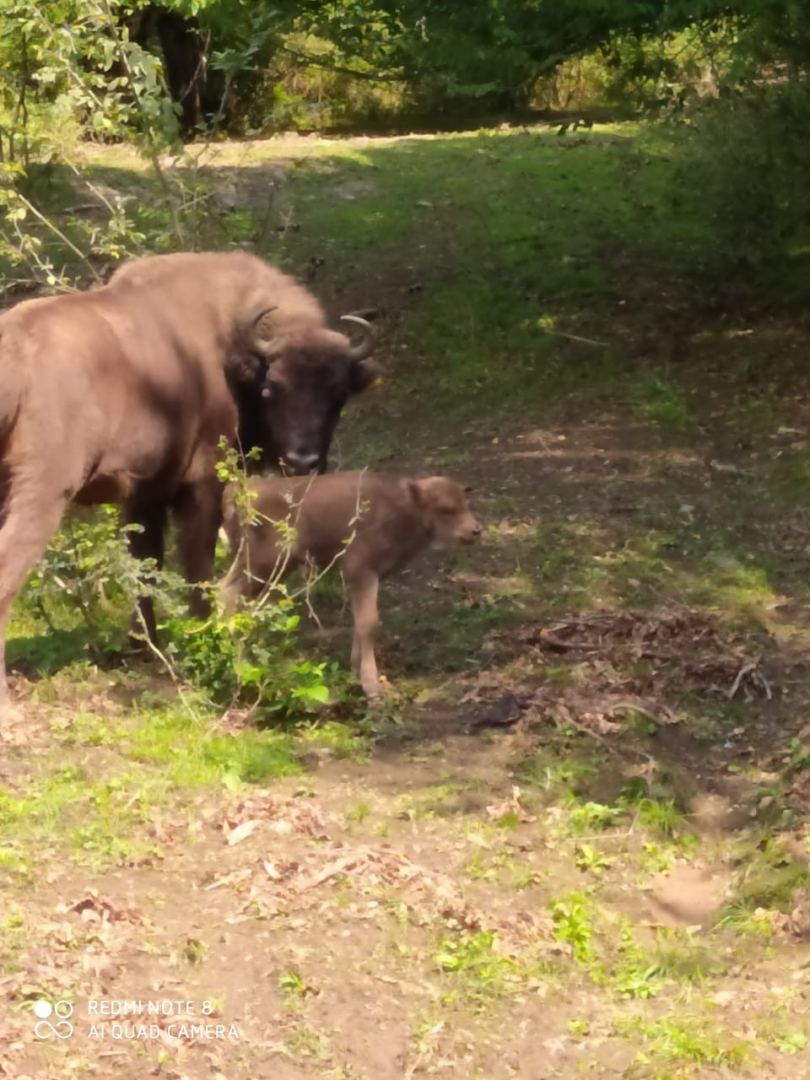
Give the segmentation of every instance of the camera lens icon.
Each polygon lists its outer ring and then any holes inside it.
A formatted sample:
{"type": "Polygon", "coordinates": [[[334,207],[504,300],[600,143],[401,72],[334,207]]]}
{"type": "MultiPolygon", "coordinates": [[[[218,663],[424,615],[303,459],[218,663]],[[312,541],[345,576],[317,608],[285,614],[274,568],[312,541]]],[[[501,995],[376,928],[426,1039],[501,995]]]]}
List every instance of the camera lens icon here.
{"type": "Polygon", "coordinates": [[[38,1020],[34,1028],[35,1036],[39,1039],[47,1039],[54,1037],[61,1039],[66,1039],[72,1036],[74,1028],[72,1024],[68,1022],[68,1018],[72,1016],[74,1008],[71,1002],[61,999],[53,1003],[45,999],[40,999],[34,1003],[33,1011],[38,1020]],[[53,1015],[56,1019],[57,1023],[52,1023],[50,1019],[53,1015]]]}

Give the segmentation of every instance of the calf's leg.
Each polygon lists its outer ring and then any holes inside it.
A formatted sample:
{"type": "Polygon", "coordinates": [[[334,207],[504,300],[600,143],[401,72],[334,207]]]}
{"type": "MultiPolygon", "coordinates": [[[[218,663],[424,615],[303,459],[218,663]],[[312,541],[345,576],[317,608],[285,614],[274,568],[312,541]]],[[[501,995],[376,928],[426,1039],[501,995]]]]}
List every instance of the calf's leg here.
{"type": "Polygon", "coordinates": [[[374,649],[374,635],[379,623],[378,606],[378,596],[379,580],[376,575],[366,573],[347,580],[354,621],[354,636],[352,648],[352,665],[359,676],[362,687],[367,697],[374,698],[380,695],[380,684],[374,649]]]}
{"type": "Polygon", "coordinates": [[[255,601],[270,580],[284,579],[299,562],[294,555],[285,552],[279,543],[265,531],[260,537],[246,535],[238,541],[234,560],[218,590],[225,615],[233,613],[241,597],[255,601]]]}
{"type": "Polygon", "coordinates": [[[5,657],[5,636],[12,605],[28,574],[41,557],[64,512],[67,501],[65,494],[41,487],[34,479],[26,483],[12,480],[8,485],[0,512],[0,720],[13,714],[6,678],[5,657]]]}
{"type": "Polygon", "coordinates": [[[245,576],[245,566],[244,553],[240,551],[236,557],[219,587],[219,594],[224,615],[231,615],[235,611],[240,598],[248,592],[248,583],[245,576]]]}

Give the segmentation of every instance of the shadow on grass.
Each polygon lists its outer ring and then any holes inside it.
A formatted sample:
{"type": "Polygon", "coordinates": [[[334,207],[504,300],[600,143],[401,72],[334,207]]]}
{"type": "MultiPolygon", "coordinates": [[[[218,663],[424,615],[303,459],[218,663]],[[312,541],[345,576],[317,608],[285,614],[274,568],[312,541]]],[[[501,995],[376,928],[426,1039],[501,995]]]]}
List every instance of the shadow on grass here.
{"type": "Polygon", "coordinates": [[[11,636],[7,643],[7,664],[10,670],[20,672],[30,679],[46,678],[81,662],[91,662],[102,670],[112,670],[120,666],[127,652],[122,642],[120,647],[112,646],[101,648],[84,627],[70,629],[44,630],[40,633],[11,636]]]}

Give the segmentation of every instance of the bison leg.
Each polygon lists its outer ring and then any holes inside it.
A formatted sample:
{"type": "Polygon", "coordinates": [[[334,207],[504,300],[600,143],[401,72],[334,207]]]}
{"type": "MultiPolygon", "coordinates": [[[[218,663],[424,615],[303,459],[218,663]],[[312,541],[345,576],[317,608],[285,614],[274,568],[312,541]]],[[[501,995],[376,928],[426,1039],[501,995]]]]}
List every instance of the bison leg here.
{"type": "MultiPolygon", "coordinates": [[[[158,568],[162,567],[164,556],[164,539],[167,516],[166,504],[156,501],[129,503],[126,508],[126,523],[142,526],[140,530],[129,532],[130,551],[135,558],[142,559],[150,558],[154,560],[158,568]]],[[[130,634],[132,644],[137,647],[143,647],[143,634],[145,630],[150,642],[157,642],[157,627],[152,597],[144,595],[138,601],[138,609],[133,618],[130,634]]]]}
{"type": "MultiPolygon", "coordinates": [[[[178,527],[178,554],[185,578],[190,584],[194,584],[210,581],[213,575],[216,540],[222,521],[222,486],[216,479],[189,485],[184,488],[175,502],[174,509],[178,527]]],[[[210,612],[210,604],[203,589],[193,589],[190,603],[191,615],[203,618],[210,612]]]]}
{"type": "Polygon", "coordinates": [[[13,602],[24,583],[29,572],[42,556],[63,515],[67,500],[63,493],[44,492],[34,483],[16,486],[12,480],[5,501],[5,515],[0,526],[0,719],[13,713],[7,686],[5,663],[5,636],[13,602]]]}

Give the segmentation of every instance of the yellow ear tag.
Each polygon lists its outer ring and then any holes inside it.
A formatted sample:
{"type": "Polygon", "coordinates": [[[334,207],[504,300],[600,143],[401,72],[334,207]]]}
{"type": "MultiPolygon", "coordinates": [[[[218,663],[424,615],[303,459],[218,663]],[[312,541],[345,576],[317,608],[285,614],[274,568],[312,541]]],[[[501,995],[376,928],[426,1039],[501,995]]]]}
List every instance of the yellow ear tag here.
{"type": "Polygon", "coordinates": [[[376,391],[382,386],[384,381],[382,376],[377,376],[371,384],[371,388],[376,391]]]}

